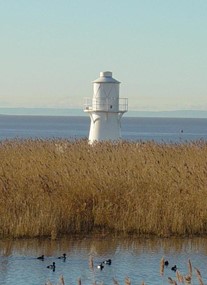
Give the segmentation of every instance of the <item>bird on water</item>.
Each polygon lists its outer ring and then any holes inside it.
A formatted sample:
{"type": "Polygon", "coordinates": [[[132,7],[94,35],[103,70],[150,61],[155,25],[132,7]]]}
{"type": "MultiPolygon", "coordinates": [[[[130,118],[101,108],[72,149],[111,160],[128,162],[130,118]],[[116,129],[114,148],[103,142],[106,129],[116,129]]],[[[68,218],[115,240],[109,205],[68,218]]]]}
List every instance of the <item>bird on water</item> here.
{"type": "Polygon", "coordinates": [[[177,268],[177,266],[175,265],[170,269],[175,272],[176,272],[177,268]]]}
{"type": "Polygon", "coordinates": [[[166,260],[164,263],[165,266],[167,267],[169,264],[170,263],[166,260]]]}
{"type": "Polygon", "coordinates": [[[101,263],[96,267],[101,270],[104,268],[104,265],[101,263]]]}
{"type": "Polygon", "coordinates": [[[37,259],[42,260],[44,260],[44,255],[40,255],[42,256],[37,257],[37,259]]]}
{"type": "Polygon", "coordinates": [[[56,267],[55,262],[51,263],[53,264],[47,266],[47,268],[52,269],[53,269],[54,272],[56,267]]]}
{"type": "Polygon", "coordinates": [[[108,259],[104,261],[104,265],[105,264],[111,265],[112,262],[111,259],[108,259]]]}
{"type": "Polygon", "coordinates": [[[63,259],[65,262],[66,258],[66,253],[63,253],[63,255],[58,257],[58,259],[63,259]]]}

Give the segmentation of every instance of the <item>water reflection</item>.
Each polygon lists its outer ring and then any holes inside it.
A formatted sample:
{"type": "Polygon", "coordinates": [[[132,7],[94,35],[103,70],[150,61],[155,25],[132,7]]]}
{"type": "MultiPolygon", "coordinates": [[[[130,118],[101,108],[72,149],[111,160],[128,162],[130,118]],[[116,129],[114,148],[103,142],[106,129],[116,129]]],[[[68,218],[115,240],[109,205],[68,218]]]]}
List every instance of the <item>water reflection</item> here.
{"type": "MultiPolygon", "coordinates": [[[[167,279],[169,277],[175,278],[175,273],[171,270],[171,266],[177,265],[180,272],[184,275],[188,273],[187,264],[188,259],[202,272],[204,284],[207,280],[207,275],[205,276],[207,260],[207,238],[194,238],[182,239],[178,238],[164,239],[144,239],[109,237],[98,237],[70,238],[67,237],[56,240],[45,239],[11,240],[0,240],[0,284],[10,284],[20,285],[18,284],[36,285],[45,284],[48,279],[56,285],[60,275],[63,274],[66,284],[77,284],[77,280],[80,276],[83,284],[92,284],[96,281],[106,284],[113,284],[112,278],[115,278],[122,285],[126,276],[130,277],[133,284],[139,284],[143,281],[147,284],[160,284],[160,282],[168,284],[167,279]],[[160,262],[162,255],[170,262],[169,266],[165,270],[164,278],[161,279],[159,271],[160,262]],[[112,265],[105,265],[103,270],[98,270],[95,266],[107,258],[112,258],[112,265]],[[94,270],[89,270],[88,261],[91,254],[94,259],[94,270]],[[54,272],[46,267],[53,262],[57,263],[54,272]],[[67,258],[63,260],[57,257],[66,252],[67,258]],[[36,259],[43,253],[45,257],[44,261],[36,259]]],[[[193,284],[198,284],[196,278],[193,284]]]]}

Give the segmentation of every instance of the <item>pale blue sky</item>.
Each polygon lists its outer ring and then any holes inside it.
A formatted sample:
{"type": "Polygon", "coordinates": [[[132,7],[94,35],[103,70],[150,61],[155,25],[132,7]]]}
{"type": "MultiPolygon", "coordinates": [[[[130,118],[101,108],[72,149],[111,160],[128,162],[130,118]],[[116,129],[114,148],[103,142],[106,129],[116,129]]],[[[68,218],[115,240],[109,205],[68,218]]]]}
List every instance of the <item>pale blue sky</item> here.
{"type": "Polygon", "coordinates": [[[84,97],[92,97],[92,81],[98,77],[100,71],[111,70],[115,79],[121,81],[120,92],[120,97],[129,97],[129,110],[136,110],[147,111],[191,109],[207,110],[207,0],[106,0],[102,1],[96,0],[0,0],[0,107],[30,107],[83,108],[84,97]]]}

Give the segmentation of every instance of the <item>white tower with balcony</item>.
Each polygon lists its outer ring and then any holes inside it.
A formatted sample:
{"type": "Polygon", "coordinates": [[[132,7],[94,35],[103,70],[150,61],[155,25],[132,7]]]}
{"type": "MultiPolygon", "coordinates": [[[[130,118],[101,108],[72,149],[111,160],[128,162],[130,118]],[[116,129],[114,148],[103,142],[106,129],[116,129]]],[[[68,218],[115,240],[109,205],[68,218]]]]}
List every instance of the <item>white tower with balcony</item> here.
{"type": "Polygon", "coordinates": [[[91,121],[90,129],[89,134],[89,141],[90,143],[109,140],[112,141],[116,141],[121,138],[121,119],[123,115],[128,109],[128,98],[119,98],[119,88],[120,82],[112,78],[112,72],[106,71],[100,73],[100,77],[93,82],[93,96],[92,100],[87,98],[86,99],[84,107],[84,112],[89,113],[91,121]]]}

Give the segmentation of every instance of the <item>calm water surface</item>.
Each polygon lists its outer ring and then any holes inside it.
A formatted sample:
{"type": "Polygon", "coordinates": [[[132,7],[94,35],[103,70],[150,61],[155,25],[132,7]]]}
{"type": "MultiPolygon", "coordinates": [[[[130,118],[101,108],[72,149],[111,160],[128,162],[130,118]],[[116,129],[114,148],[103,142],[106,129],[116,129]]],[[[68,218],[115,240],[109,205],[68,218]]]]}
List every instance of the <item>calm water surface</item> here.
{"type": "MultiPolygon", "coordinates": [[[[179,239],[123,239],[106,237],[104,238],[94,238],[72,239],[64,238],[56,241],[46,240],[36,240],[0,241],[0,284],[9,285],[31,284],[36,285],[44,285],[48,279],[56,285],[61,274],[63,274],[66,284],[77,284],[77,280],[80,276],[83,284],[87,285],[95,282],[107,284],[113,284],[112,278],[115,278],[120,284],[124,284],[124,277],[129,276],[133,284],[141,284],[142,281],[149,285],[159,284],[168,284],[167,277],[175,278],[175,274],[170,268],[176,264],[182,274],[186,275],[188,272],[187,262],[190,257],[193,266],[197,267],[200,270],[203,277],[204,285],[207,281],[207,274],[206,270],[207,262],[207,238],[179,239]],[[160,260],[163,255],[169,262],[169,267],[165,269],[164,278],[162,279],[159,272],[160,260]],[[109,258],[113,259],[111,265],[105,265],[104,269],[101,271],[95,267],[98,263],[109,258]],[[90,253],[94,256],[94,272],[89,269],[88,262],[90,253]],[[54,261],[56,262],[56,269],[54,272],[46,267],[54,261]],[[65,262],[56,258],[63,253],[67,253],[67,258],[65,262]],[[39,261],[36,257],[43,254],[46,256],[44,261],[39,261]]],[[[196,277],[194,276],[192,284],[198,284],[196,277]]]]}
{"type": "MultiPolygon", "coordinates": [[[[13,116],[0,115],[0,140],[19,138],[23,139],[30,138],[39,138],[43,139],[54,138],[77,139],[84,138],[88,138],[88,136],[90,125],[90,121],[89,117],[55,116],[13,116]]],[[[127,117],[123,117],[121,121],[122,125],[121,127],[122,131],[122,138],[128,140],[152,140],[160,142],[180,142],[200,140],[207,140],[207,119],[194,119],[172,118],[149,118],[127,117]]]]}

